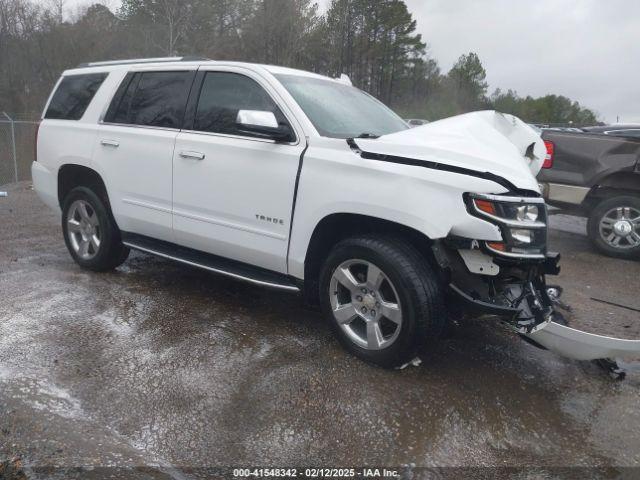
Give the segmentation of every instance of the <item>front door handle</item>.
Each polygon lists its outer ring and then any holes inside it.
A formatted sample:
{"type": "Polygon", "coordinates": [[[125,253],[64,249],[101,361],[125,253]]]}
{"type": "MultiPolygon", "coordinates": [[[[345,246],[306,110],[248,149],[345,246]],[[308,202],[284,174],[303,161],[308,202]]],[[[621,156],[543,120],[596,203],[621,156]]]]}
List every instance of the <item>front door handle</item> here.
{"type": "Polygon", "coordinates": [[[119,143],[118,142],[113,140],[104,139],[99,143],[104,146],[108,146],[116,148],[119,147],[119,143]]]}
{"type": "Polygon", "coordinates": [[[205,158],[205,154],[199,152],[189,151],[181,151],[179,154],[180,157],[186,159],[202,160],[205,158]]]}

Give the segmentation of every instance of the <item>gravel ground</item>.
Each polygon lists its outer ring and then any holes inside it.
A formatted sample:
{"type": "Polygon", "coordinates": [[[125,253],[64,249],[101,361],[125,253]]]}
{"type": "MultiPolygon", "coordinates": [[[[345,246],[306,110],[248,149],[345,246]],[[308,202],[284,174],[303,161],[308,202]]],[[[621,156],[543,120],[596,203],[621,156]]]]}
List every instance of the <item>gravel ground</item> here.
{"type": "MultiPolygon", "coordinates": [[[[595,473],[609,479],[628,472],[623,468],[640,466],[640,373],[633,371],[619,383],[591,363],[571,361],[532,347],[488,321],[473,320],[422,358],[422,365],[390,372],[363,363],[343,352],[318,314],[303,309],[297,296],[265,290],[137,253],[115,272],[101,275],[82,271],[72,262],[64,246],[57,217],[39,202],[26,183],[8,187],[9,197],[0,200],[0,473],[21,469],[28,478],[202,478],[215,475],[206,468],[248,466],[355,466],[414,465],[415,476],[492,477],[503,468],[535,468],[517,478],[592,477],[595,473]],[[424,468],[468,467],[472,470],[424,470],[424,468]]],[[[593,251],[582,233],[580,220],[554,215],[549,244],[563,255],[561,275],[557,278],[572,309],[571,326],[609,335],[640,338],[640,313],[594,301],[592,296],[635,308],[639,306],[640,263],[605,258],[593,251]]]]}

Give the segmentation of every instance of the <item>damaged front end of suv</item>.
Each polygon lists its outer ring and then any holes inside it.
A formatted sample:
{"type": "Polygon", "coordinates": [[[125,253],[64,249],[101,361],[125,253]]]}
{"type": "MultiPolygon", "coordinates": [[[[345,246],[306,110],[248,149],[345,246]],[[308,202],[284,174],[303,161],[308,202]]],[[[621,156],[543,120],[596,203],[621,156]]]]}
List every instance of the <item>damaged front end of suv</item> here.
{"type": "MultiPolygon", "coordinates": [[[[500,319],[529,342],[568,357],[580,360],[612,359],[617,357],[640,356],[640,340],[623,340],[582,332],[563,325],[560,316],[556,313],[546,280],[547,275],[559,275],[560,254],[547,251],[548,210],[534,177],[544,162],[546,149],[539,135],[514,116],[494,112],[474,112],[374,140],[358,140],[357,147],[363,158],[389,161],[460,174],[456,188],[471,184],[473,177],[494,185],[494,193],[461,190],[460,204],[467,215],[459,216],[447,235],[433,241],[432,252],[444,282],[448,286],[447,299],[448,308],[454,318],[466,312],[500,319]]],[[[448,205],[439,205],[440,219],[451,212],[448,205]]]]}
{"type": "Polygon", "coordinates": [[[478,313],[498,315],[519,331],[529,333],[537,326],[553,318],[553,304],[547,293],[546,275],[559,273],[559,254],[547,252],[547,210],[542,198],[530,196],[494,195],[467,193],[464,199],[469,214],[495,224],[500,230],[503,241],[482,241],[454,236],[445,239],[436,253],[442,268],[448,275],[451,295],[457,302],[478,313]]]}
{"type": "Polygon", "coordinates": [[[557,289],[547,286],[546,275],[559,275],[560,254],[547,251],[547,209],[543,199],[535,196],[491,195],[470,193],[465,195],[465,203],[470,214],[495,223],[502,233],[503,242],[483,241],[451,236],[433,246],[434,255],[446,277],[449,289],[449,307],[454,311],[462,309],[477,315],[490,315],[503,321],[530,343],[576,360],[605,360],[604,367],[619,375],[620,371],[615,359],[640,356],[640,340],[629,340],[603,336],[577,330],[564,325],[554,308],[556,300],[549,293],[557,289]]]}

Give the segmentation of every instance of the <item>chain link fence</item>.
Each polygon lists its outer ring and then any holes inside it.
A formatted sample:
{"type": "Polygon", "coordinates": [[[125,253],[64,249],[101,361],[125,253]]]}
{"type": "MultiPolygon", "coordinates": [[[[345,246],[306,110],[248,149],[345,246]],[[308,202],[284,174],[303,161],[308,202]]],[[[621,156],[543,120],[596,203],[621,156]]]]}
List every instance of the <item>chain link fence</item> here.
{"type": "Polygon", "coordinates": [[[35,139],[38,120],[32,120],[38,116],[17,115],[12,116],[4,112],[0,113],[0,185],[31,179],[31,173],[30,168],[35,156],[35,139]]]}

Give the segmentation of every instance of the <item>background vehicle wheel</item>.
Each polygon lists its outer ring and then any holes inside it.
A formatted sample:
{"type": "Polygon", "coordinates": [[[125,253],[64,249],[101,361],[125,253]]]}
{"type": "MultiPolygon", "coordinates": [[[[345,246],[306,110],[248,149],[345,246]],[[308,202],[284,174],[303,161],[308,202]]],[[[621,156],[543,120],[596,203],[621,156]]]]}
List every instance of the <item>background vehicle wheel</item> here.
{"type": "Polygon", "coordinates": [[[440,337],[446,317],[443,296],[435,275],[425,260],[410,244],[399,238],[371,236],[363,236],[344,240],[336,245],[330,254],[322,270],[320,280],[320,298],[323,311],[331,323],[341,343],[351,352],[362,359],[389,368],[399,366],[413,359],[419,347],[440,337]]]}
{"type": "Polygon", "coordinates": [[[119,230],[110,212],[105,205],[102,199],[90,189],[85,187],[77,187],[70,191],[64,200],[62,214],[62,228],[66,245],[74,261],[84,268],[95,271],[106,271],[114,269],[125,261],[129,253],[129,249],[122,244],[119,230]]]}
{"type": "Polygon", "coordinates": [[[603,201],[596,206],[589,217],[587,227],[589,236],[595,246],[602,252],[607,255],[620,258],[640,258],[640,197],[630,196],[617,196],[603,201]]]}

